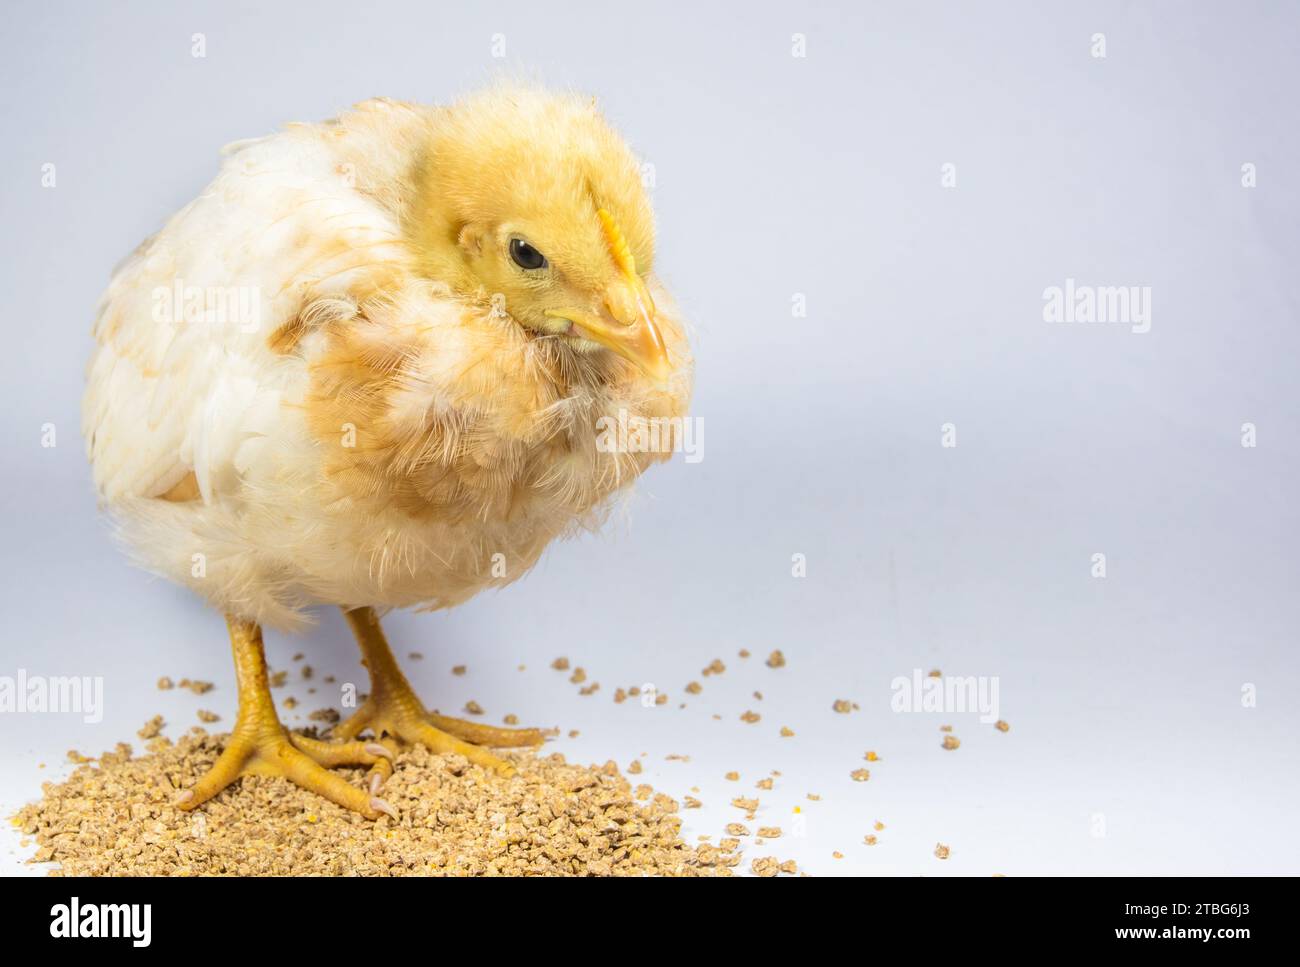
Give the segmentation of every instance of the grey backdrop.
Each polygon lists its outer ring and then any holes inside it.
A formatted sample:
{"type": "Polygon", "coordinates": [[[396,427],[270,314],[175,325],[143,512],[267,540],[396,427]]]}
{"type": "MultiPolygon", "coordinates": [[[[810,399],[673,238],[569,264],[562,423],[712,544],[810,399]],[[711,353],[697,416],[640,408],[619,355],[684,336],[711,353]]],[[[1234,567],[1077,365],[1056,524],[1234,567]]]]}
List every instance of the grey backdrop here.
{"type": "MultiPolygon", "coordinates": [[[[69,715],[0,713],[0,805],[6,814],[63,770],[63,751],[108,749],[159,711],[178,735],[203,704],[232,719],[235,696],[221,620],[186,593],[128,568],[98,519],[77,428],[93,306],[112,266],[212,177],[221,145],[297,120],[320,120],[369,95],[440,101],[508,72],[592,92],[655,171],[661,273],[695,323],[704,461],[657,467],[609,535],[557,546],[523,582],[444,615],[394,615],[389,629],[429,702],[450,711],[475,698],[489,714],[581,731],[552,747],[582,760],[645,758],[647,779],[677,797],[697,786],[705,808],[684,814],[692,838],[740,817],[727,801],[779,769],[756,825],[783,825],[786,837],[748,854],[796,858],[810,872],[1298,872],[1300,849],[1290,832],[1298,793],[1296,420],[1300,16],[1290,3],[660,4],[623,15],[608,4],[11,3],[0,51],[4,336],[0,381],[3,468],[0,673],[103,675],[107,710],[96,726],[69,715]],[[998,678],[1005,735],[965,714],[893,714],[889,682],[918,668],[998,678]],[[1151,328],[1044,322],[1044,290],[1070,279],[1091,286],[1150,286],[1151,328]],[[202,699],[153,689],[159,674],[215,679],[219,689],[202,699]],[[613,689],[645,682],[669,692],[666,707],[613,703],[613,689]],[[546,665],[564,653],[602,688],[588,698],[546,665]],[[881,754],[866,784],[848,778],[869,748],[881,754]],[[938,725],[952,723],[962,748],[941,750],[938,725]],[[761,658],[779,646],[790,664],[774,671],[761,658]],[[861,844],[875,819],[887,824],[874,848],[861,844]],[[807,555],[807,577],[791,576],[793,554],[807,555]],[[1242,424],[1256,425],[1257,447],[1242,447],[1242,424]],[[849,716],[830,711],[840,697],[861,705],[849,716]],[[193,34],[206,35],[206,57],[191,56],[193,34]],[[941,426],[952,423],[958,446],[941,446],[941,426]],[[1093,554],[1106,554],[1107,576],[1093,577],[1093,554]],[[699,679],[715,656],[728,672],[699,679]]],[[[360,674],[345,626],[327,613],[308,640],[270,639],[272,663],[304,649],[321,673],[360,674]]],[[[0,849],[4,869],[31,872],[12,829],[0,849]]],[[[331,701],[295,685],[304,712],[331,701]]]]}

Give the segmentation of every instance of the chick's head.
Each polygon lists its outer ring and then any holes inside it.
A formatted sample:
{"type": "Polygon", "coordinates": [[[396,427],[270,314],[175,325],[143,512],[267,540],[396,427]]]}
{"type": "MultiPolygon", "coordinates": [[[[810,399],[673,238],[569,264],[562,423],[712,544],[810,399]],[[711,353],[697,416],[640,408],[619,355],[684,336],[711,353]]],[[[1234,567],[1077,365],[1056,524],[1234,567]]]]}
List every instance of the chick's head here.
{"type": "Polygon", "coordinates": [[[429,147],[420,169],[408,230],[431,277],[448,283],[462,298],[493,302],[533,336],[560,340],[577,353],[613,352],[636,365],[653,380],[664,380],[672,370],[646,280],[655,259],[653,215],[635,156],[587,99],[532,90],[491,90],[434,114],[429,147]]]}

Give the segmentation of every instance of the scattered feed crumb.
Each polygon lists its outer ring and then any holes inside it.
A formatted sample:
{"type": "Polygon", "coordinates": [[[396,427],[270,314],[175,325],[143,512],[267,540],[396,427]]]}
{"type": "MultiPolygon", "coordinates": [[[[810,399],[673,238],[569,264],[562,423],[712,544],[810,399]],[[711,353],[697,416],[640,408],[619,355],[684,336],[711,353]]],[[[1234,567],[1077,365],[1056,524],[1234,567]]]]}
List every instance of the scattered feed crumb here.
{"type": "Polygon", "coordinates": [[[811,801],[820,801],[821,797],[819,794],[807,793],[806,798],[811,801]]]}
{"type": "Polygon", "coordinates": [[[68,761],[78,764],[82,764],[94,761],[90,758],[85,756],[75,749],[71,749],[66,753],[68,761]]]}
{"type": "Polygon", "coordinates": [[[408,658],[413,661],[421,661],[424,657],[423,653],[417,651],[413,651],[408,653],[408,658]]]}
{"type": "Polygon", "coordinates": [[[741,648],[738,652],[738,656],[743,659],[747,659],[751,653],[746,649],[741,648]]]}
{"type": "Polygon", "coordinates": [[[292,696],[287,696],[282,703],[285,708],[292,710],[298,706],[298,700],[292,696]]]}
{"type": "Polygon", "coordinates": [[[795,732],[786,726],[782,726],[780,730],[780,737],[791,737],[795,736],[795,732]]]}
{"type": "Polygon", "coordinates": [[[778,649],[771,652],[766,661],[766,665],[771,668],[778,668],[786,666],[786,660],[782,652],[778,649]]]}
{"type": "Polygon", "coordinates": [[[580,731],[577,729],[571,729],[568,733],[568,738],[576,738],[580,735],[580,731]]]}
{"type": "Polygon", "coordinates": [[[198,719],[205,723],[212,723],[220,721],[220,715],[209,710],[201,709],[196,712],[198,719]]]}
{"type": "Polygon", "coordinates": [[[141,739],[148,740],[155,738],[160,735],[165,723],[164,718],[160,715],[155,715],[144,724],[136,733],[141,739]]]}
{"type": "Polygon", "coordinates": [[[467,666],[463,665],[452,666],[451,673],[456,676],[464,676],[467,670],[467,666]]]}
{"type": "Polygon", "coordinates": [[[730,836],[737,837],[743,837],[751,835],[749,829],[740,823],[730,823],[726,825],[725,830],[730,836]]]}
{"type": "Polygon", "coordinates": [[[337,723],[340,719],[340,713],[336,710],[332,708],[323,708],[311,712],[308,716],[309,720],[323,722],[331,724],[337,723]]]}
{"type": "Polygon", "coordinates": [[[738,772],[732,771],[725,774],[724,778],[730,781],[738,781],[740,777],[738,772]]]}
{"type": "Polygon", "coordinates": [[[942,677],[942,673],[940,669],[935,668],[931,670],[928,674],[929,677],[936,678],[942,677]]]}
{"type": "Polygon", "coordinates": [[[613,697],[615,703],[623,703],[628,696],[628,694],[625,689],[620,687],[615,690],[613,697]]]}
{"type": "Polygon", "coordinates": [[[701,693],[702,687],[700,683],[696,681],[690,681],[685,687],[686,692],[693,695],[701,693]]]}
{"type": "Polygon", "coordinates": [[[314,674],[314,668],[310,665],[304,665],[301,670],[301,674],[303,679],[307,680],[312,678],[314,674]]]}
{"type": "Polygon", "coordinates": [[[1000,731],[1005,733],[1005,732],[1009,731],[1010,726],[1006,721],[1002,720],[998,720],[995,724],[995,728],[1000,731]]]}
{"type": "Polygon", "coordinates": [[[844,856],[845,855],[838,851],[833,851],[831,856],[835,859],[843,859],[844,856]]]}
{"type": "Polygon", "coordinates": [[[702,802],[698,799],[687,794],[684,798],[684,808],[695,809],[702,807],[702,802]]]}
{"type": "Polygon", "coordinates": [[[600,688],[600,684],[597,682],[593,682],[593,683],[580,689],[579,694],[583,696],[588,696],[596,692],[600,688]]]}
{"type": "Polygon", "coordinates": [[[877,831],[881,831],[885,829],[885,824],[884,824],[878,820],[873,824],[873,828],[877,831]]]}
{"type": "Polygon", "coordinates": [[[657,695],[655,701],[655,705],[663,705],[667,703],[668,699],[667,694],[662,694],[657,695]]]}
{"type": "Polygon", "coordinates": [[[754,858],[751,864],[751,871],[756,875],[762,877],[774,877],[781,873],[793,874],[797,873],[797,866],[794,860],[779,861],[774,857],[769,857],[754,858]]]}
{"type": "Polygon", "coordinates": [[[157,682],[157,688],[160,690],[169,690],[174,689],[175,685],[171,678],[166,676],[160,677],[157,682]]]}
{"type": "Polygon", "coordinates": [[[179,683],[179,687],[187,689],[196,695],[200,695],[209,691],[214,687],[211,682],[196,680],[191,680],[187,678],[183,678],[179,683]]]}
{"type": "Polygon", "coordinates": [[[586,681],[587,675],[585,671],[582,667],[576,667],[569,679],[570,683],[576,684],[580,684],[586,681]]]}
{"type": "Polygon", "coordinates": [[[941,843],[937,843],[933,854],[939,859],[944,860],[948,859],[950,855],[950,847],[941,843]]]}
{"type": "Polygon", "coordinates": [[[731,805],[751,813],[757,810],[760,801],[756,798],[752,798],[736,797],[731,800],[731,805]]]}
{"type": "Polygon", "coordinates": [[[642,773],[643,769],[642,763],[638,760],[633,760],[629,765],[627,771],[631,774],[638,775],[642,773]]]}
{"type": "Polygon", "coordinates": [[[879,755],[874,751],[867,751],[864,757],[866,761],[872,762],[879,761],[879,755]]]}
{"type": "Polygon", "coordinates": [[[715,674],[722,674],[725,670],[725,666],[720,659],[715,658],[707,667],[703,669],[701,674],[706,677],[715,674]]]}
{"type": "Polygon", "coordinates": [[[748,710],[740,716],[740,719],[745,722],[751,724],[757,723],[761,718],[760,714],[756,713],[751,710],[748,710]]]}
{"type": "Polygon", "coordinates": [[[942,747],[946,750],[956,750],[961,744],[959,739],[952,735],[944,735],[942,743],[942,747]]]}
{"type": "Polygon", "coordinates": [[[772,790],[774,781],[771,777],[760,779],[756,784],[756,788],[763,790],[772,790]]]}
{"type": "Polygon", "coordinates": [[[503,723],[507,725],[513,726],[518,724],[519,720],[518,716],[510,712],[503,717],[503,723]]]}
{"type": "Polygon", "coordinates": [[[570,667],[568,657],[560,657],[551,662],[551,668],[560,671],[566,670],[570,667]]]}
{"type": "Polygon", "coordinates": [[[279,688],[284,686],[287,681],[287,671],[277,671],[269,675],[268,681],[271,688],[279,688]]]}
{"type": "Polygon", "coordinates": [[[758,836],[765,839],[773,839],[781,837],[783,831],[778,827],[759,827],[757,834],[758,836]]]}
{"type": "Polygon", "coordinates": [[[832,709],[837,713],[846,714],[852,711],[856,708],[855,704],[848,700],[838,699],[833,702],[832,709]]]}
{"type": "Polygon", "coordinates": [[[953,726],[950,724],[947,724],[940,726],[940,731],[945,732],[949,732],[953,731],[953,726]]]}
{"type": "Polygon", "coordinates": [[[864,768],[859,768],[850,773],[851,777],[854,781],[863,782],[870,780],[870,771],[864,768]]]}
{"type": "Polygon", "coordinates": [[[480,704],[473,700],[469,700],[464,706],[464,710],[467,714],[476,715],[481,715],[485,712],[480,704]]]}

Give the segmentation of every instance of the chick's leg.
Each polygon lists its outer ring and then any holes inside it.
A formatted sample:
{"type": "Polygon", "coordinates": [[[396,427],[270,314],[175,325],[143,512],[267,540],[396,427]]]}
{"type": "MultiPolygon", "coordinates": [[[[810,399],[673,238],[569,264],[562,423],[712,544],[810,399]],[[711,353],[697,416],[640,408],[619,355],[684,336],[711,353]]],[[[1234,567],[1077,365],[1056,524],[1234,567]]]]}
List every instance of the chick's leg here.
{"type": "Polygon", "coordinates": [[[391,806],[327,770],[325,766],[348,765],[372,765],[391,757],[389,749],[377,743],[329,743],[289,733],[279,721],[270,692],[260,627],[256,624],[227,616],[237,678],[239,707],[235,725],[223,751],[209,771],[176,801],[180,809],[193,809],[245,775],[281,776],[336,803],[373,819],[383,812],[396,815],[391,806]]]}
{"type": "MultiPolygon", "coordinates": [[[[344,612],[362,651],[363,661],[371,676],[371,693],[356,713],[333,730],[333,735],[349,741],[368,728],[381,742],[394,740],[422,744],[437,753],[456,752],[474,762],[508,776],[515,772],[508,762],[486,751],[484,746],[513,747],[540,745],[545,740],[540,730],[498,728],[429,713],[416,695],[396,662],[373,609],[365,607],[344,612]]],[[[377,788],[376,778],[382,780],[388,772],[387,763],[379,763],[372,776],[372,789],[377,788]]]]}

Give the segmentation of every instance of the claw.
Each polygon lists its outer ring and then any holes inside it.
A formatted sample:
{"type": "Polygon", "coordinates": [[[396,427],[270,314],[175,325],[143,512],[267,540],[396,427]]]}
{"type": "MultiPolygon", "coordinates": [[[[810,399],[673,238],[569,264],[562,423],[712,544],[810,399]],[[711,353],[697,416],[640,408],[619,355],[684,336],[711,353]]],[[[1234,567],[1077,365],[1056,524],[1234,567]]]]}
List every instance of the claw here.
{"type": "Polygon", "coordinates": [[[386,814],[395,820],[399,819],[398,814],[392,805],[380,798],[372,795],[369,801],[370,808],[374,811],[386,814]]]}
{"type": "Polygon", "coordinates": [[[376,796],[384,784],[384,778],[380,773],[376,772],[371,774],[369,786],[369,790],[372,797],[376,796]]]}
{"type": "Polygon", "coordinates": [[[391,762],[394,758],[391,752],[383,745],[377,742],[366,743],[365,748],[366,752],[372,755],[379,756],[387,759],[391,762]]]}

